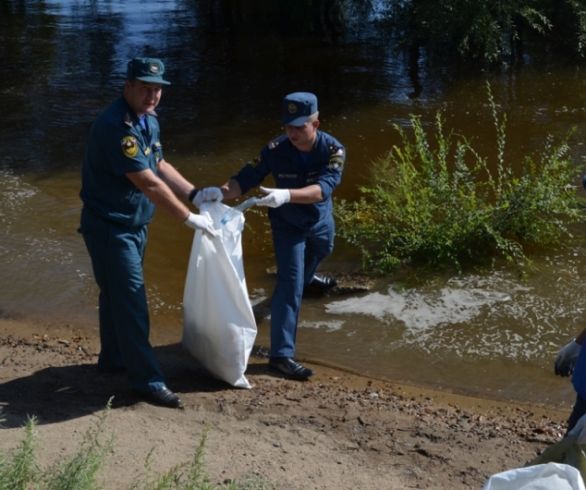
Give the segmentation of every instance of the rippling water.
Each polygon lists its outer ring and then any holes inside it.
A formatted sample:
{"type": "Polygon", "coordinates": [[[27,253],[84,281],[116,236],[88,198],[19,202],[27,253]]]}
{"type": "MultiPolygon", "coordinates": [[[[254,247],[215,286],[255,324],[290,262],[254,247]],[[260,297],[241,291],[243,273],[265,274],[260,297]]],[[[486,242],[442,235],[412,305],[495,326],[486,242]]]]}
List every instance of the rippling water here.
{"type": "MultiPolygon", "coordinates": [[[[97,113],[120,92],[126,58],[145,52],[166,60],[173,85],[166,91],[159,110],[167,159],[197,184],[220,184],[279,132],[277,113],[281,95],[293,90],[314,90],[320,97],[323,127],[346,144],[349,157],[344,181],[336,196],[354,198],[371,162],[398,141],[393,125],[407,125],[411,113],[421,114],[427,126],[437,109],[444,107],[449,126],[471,138],[482,151],[494,152],[493,126],[487,109],[484,76],[452,78],[429,72],[422,62],[420,97],[412,98],[414,87],[404,57],[389,48],[393,40],[379,33],[354,34],[332,43],[315,36],[298,38],[267,33],[235,33],[214,25],[190,2],[160,0],[147,2],[8,2],[6,15],[0,16],[0,96],[4,106],[0,129],[0,310],[7,314],[40,317],[94,327],[97,321],[96,292],[85,248],[76,230],[79,216],[79,169],[88,128],[97,113]]],[[[522,277],[505,266],[455,277],[434,276],[406,281],[393,277],[379,281],[373,291],[358,296],[305,300],[298,341],[299,356],[346,367],[366,374],[484,396],[510,398],[568,406],[573,395],[568,381],[554,378],[551,365],[559,346],[583,326],[585,288],[582,278],[586,257],[584,231],[578,226],[573,240],[551,254],[535,257],[534,268],[522,277]]],[[[583,167],[584,81],[580,71],[568,68],[537,69],[529,67],[515,74],[489,77],[497,100],[509,117],[508,156],[514,162],[527,152],[538,151],[547,134],[562,136],[575,126],[572,148],[575,163],[583,167]]],[[[159,213],[151,227],[146,263],[147,284],[154,328],[173,342],[180,338],[183,285],[191,240],[191,232],[159,213]]],[[[249,289],[259,298],[270,294],[273,278],[266,270],[274,264],[269,232],[263,213],[248,212],[244,238],[245,266],[249,289]]],[[[323,266],[326,271],[356,269],[359,258],[339,240],[335,253],[323,266]]],[[[267,322],[260,325],[258,343],[268,344],[267,322]]]]}

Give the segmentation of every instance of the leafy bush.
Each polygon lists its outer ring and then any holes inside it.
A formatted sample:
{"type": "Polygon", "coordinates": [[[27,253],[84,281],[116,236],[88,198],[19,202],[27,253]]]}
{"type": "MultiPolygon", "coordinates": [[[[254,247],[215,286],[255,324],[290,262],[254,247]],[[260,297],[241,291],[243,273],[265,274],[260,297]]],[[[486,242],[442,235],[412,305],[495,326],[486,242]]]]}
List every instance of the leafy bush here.
{"type": "Polygon", "coordinates": [[[386,273],[407,262],[428,264],[436,267],[451,265],[460,270],[464,261],[480,262],[487,257],[501,256],[520,265],[527,262],[526,247],[531,246],[546,246],[556,242],[564,234],[569,234],[567,224],[580,219],[575,188],[568,184],[576,180],[576,171],[568,157],[567,139],[557,144],[549,137],[538,158],[526,156],[517,175],[505,157],[505,140],[506,116],[499,117],[489,84],[488,96],[496,131],[496,165],[489,166],[487,158],[480,155],[465,137],[446,132],[442,112],[437,112],[435,120],[434,146],[423,127],[420,117],[411,116],[412,136],[395,124],[402,142],[373,164],[368,185],[360,187],[361,197],[357,202],[339,201],[335,209],[340,236],[361,251],[365,270],[386,273]]]}

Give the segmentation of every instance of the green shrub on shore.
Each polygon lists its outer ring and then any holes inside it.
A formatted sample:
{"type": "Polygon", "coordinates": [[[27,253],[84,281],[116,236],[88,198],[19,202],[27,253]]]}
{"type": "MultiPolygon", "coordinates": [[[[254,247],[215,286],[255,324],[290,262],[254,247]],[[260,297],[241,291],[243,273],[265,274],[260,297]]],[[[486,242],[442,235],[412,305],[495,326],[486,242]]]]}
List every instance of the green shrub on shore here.
{"type": "MultiPolygon", "coordinates": [[[[23,440],[17,448],[9,454],[0,453],[0,490],[96,490],[102,488],[98,476],[107,457],[114,450],[114,439],[112,435],[103,441],[103,434],[110,409],[108,404],[107,409],[100,416],[96,424],[87,430],[77,451],[63,461],[42,470],[36,462],[37,437],[36,421],[33,417],[27,421],[23,440]]],[[[150,456],[145,463],[146,475],[137,478],[129,489],[152,490],[271,490],[273,486],[256,476],[239,482],[229,482],[219,485],[210,483],[203,466],[204,447],[206,439],[205,433],[201,439],[191,462],[179,464],[163,474],[153,474],[149,468],[150,456]]]]}
{"type": "Polygon", "coordinates": [[[361,196],[356,202],[338,201],[335,210],[340,236],[361,251],[364,270],[386,274],[404,263],[424,264],[436,267],[455,266],[459,271],[464,263],[485,261],[487,257],[502,257],[517,264],[527,264],[527,247],[544,247],[555,243],[564,235],[570,235],[567,224],[582,219],[574,184],[578,174],[570,160],[567,139],[557,143],[548,137],[540,156],[526,156],[518,172],[505,157],[505,142],[506,116],[499,117],[489,84],[487,86],[489,103],[496,131],[496,161],[491,167],[486,157],[480,155],[466,138],[445,130],[442,112],[436,114],[433,140],[426,132],[419,116],[411,116],[412,136],[395,124],[402,142],[373,164],[368,184],[360,188],[361,196]]]}

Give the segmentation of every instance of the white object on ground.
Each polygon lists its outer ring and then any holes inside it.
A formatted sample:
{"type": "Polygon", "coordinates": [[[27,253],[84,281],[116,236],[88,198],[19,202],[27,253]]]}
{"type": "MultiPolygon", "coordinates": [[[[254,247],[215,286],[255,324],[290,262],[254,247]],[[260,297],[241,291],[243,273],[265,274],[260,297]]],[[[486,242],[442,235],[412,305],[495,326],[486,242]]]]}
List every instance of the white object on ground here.
{"type": "Polygon", "coordinates": [[[570,465],[558,463],[548,463],[508,470],[491,476],[484,486],[482,490],[586,490],[581,474],[577,469],[570,465]]]}

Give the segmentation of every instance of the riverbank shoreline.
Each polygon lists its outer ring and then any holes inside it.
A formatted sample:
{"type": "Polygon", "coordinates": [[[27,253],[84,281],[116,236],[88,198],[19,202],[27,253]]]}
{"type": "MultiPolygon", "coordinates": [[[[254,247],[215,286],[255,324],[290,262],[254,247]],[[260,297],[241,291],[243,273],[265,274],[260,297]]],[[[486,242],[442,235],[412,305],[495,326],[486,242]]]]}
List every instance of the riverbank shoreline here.
{"type": "Polygon", "coordinates": [[[5,452],[16,447],[24,434],[22,426],[30,414],[38,417],[39,463],[42,467],[73,453],[84,433],[103,410],[110,397],[114,396],[106,427],[115,437],[114,451],[100,475],[105,488],[127,488],[142,474],[147,456],[151,454],[150,471],[163,472],[190,459],[205,432],[204,467],[213,483],[254,477],[271,483],[276,488],[298,489],[411,488],[448,489],[461,488],[480,488],[489,475],[525,464],[562,436],[567,412],[528,404],[487,400],[369,378],[323,365],[313,365],[317,373],[310,382],[302,383],[277,378],[266,369],[266,359],[252,356],[247,373],[252,390],[233,389],[205,374],[178,344],[154,344],[171,388],[180,393],[186,408],[182,412],[145,404],[131,393],[123,376],[104,376],[95,370],[99,341],[90,329],[72,325],[49,326],[35,320],[1,318],[0,327],[0,451],[5,452]]]}

